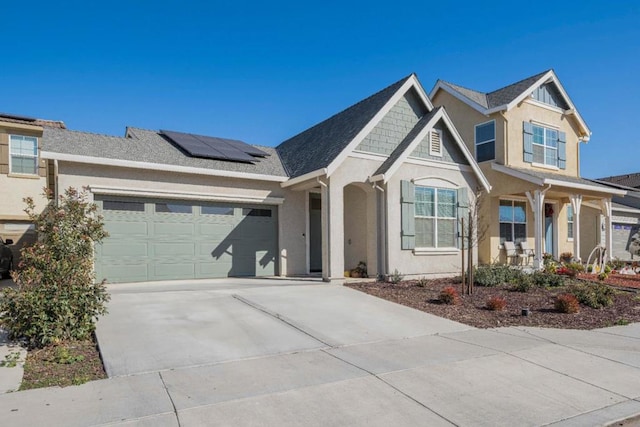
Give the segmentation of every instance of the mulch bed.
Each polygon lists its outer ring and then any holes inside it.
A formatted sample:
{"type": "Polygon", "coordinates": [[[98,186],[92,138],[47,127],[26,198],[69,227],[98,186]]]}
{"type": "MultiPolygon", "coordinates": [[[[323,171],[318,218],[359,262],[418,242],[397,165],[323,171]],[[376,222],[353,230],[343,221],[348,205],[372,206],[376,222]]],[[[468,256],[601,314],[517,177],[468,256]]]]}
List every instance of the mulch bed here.
{"type": "Polygon", "coordinates": [[[92,339],[84,341],[78,341],[62,344],[49,346],[42,349],[29,350],[24,368],[24,376],[20,390],[25,390],[42,387],[79,385],[89,381],[107,378],[96,344],[92,339]]]}
{"type": "MultiPolygon", "coordinates": [[[[636,274],[636,275],[623,274],[611,273],[608,278],[603,281],[606,284],[618,287],[640,289],[640,275],[636,274]]],[[[597,275],[591,274],[582,273],[578,277],[582,279],[593,281],[598,281],[597,275]]]]}
{"type": "Polygon", "coordinates": [[[391,301],[445,318],[479,328],[488,328],[508,326],[527,326],[578,329],[591,329],[633,322],[640,322],[640,299],[637,293],[620,291],[615,297],[614,305],[604,309],[595,309],[581,305],[579,313],[571,314],[559,313],[554,309],[555,296],[567,291],[565,287],[551,288],[537,288],[525,293],[513,291],[510,284],[494,287],[475,287],[473,295],[461,296],[461,303],[457,305],[440,304],[437,298],[444,287],[453,286],[461,293],[461,286],[458,280],[447,278],[430,280],[422,287],[417,285],[417,281],[405,281],[395,285],[381,282],[357,283],[350,283],[345,286],[391,301]],[[502,311],[491,311],[485,308],[487,300],[494,296],[503,297],[506,301],[506,308],[502,311]],[[521,316],[521,308],[530,308],[529,316],[521,316]]]}

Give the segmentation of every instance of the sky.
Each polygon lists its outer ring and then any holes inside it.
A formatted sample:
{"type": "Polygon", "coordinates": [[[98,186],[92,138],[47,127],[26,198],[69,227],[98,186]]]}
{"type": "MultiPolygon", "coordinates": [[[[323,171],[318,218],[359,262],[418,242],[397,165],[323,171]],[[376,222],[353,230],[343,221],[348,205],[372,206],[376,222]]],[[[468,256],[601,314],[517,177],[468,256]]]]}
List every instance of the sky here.
{"type": "Polygon", "coordinates": [[[640,141],[635,126],[640,114],[640,1],[531,2],[507,1],[482,2],[414,1],[215,1],[114,0],[106,2],[33,0],[3,4],[0,31],[4,58],[0,67],[0,112],[64,121],[69,129],[124,136],[125,126],[172,130],[239,139],[252,144],[273,146],[415,71],[428,93],[439,78],[481,91],[491,91],[553,67],[593,134],[590,142],[581,146],[581,176],[594,178],[640,171],[636,148],[640,141]]]}

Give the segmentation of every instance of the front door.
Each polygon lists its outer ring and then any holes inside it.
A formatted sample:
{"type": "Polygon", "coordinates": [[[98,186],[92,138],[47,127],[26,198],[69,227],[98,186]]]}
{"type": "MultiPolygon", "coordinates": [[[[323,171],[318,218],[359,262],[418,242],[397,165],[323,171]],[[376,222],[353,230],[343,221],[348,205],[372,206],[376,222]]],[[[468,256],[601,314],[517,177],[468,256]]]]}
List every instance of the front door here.
{"type": "Polygon", "coordinates": [[[309,195],[309,262],[310,272],[322,272],[322,232],[321,209],[321,194],[311,193],[309,195]]]}
{"type": "Polygon", "coordinates": [[[545,253],[551,254],[555,256],[554,252],[553,237],[554,233],[553,226],[553,205],[549,204],[545,204],[545,253]]]}

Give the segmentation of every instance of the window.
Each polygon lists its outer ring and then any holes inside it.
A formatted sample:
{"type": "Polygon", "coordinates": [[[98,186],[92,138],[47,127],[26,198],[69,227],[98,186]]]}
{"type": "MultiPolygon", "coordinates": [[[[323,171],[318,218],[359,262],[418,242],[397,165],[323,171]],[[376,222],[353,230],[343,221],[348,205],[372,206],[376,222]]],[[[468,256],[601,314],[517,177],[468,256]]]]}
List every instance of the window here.
{"type": "Polygon", "coordinates": [[[145,204],[142,202],[127,201],[123,201],[103,200],[103,210],[116,211],[145,212],[145,204]]]}
{"type": "Polygon", "coordinates": [[[476,158],[478,162],[480,162],[495,159],[495,122],[493,119],[492,121],[481,124],[475,126],[475,136],[476,158]]]}
{"type": "Polygon", "coordinates": [[[442,131],[437,129],[433,129],[429,134],[429,155],[435,156],[442,157],[442,131]]]}
{"type": "Polygon", "coordinates": [[[259,209],[243,208],[243,216],[250,216],[267,217],[271,217],[273,212],[269,209],[259,209]]]}
{"type": "Polygon", "coordinates": [[[571,206],[570,203],[567,207],[567,225],[568,229],[567,234],[569,240],[572,240],[574,236],[573,234],[574,216],[572,204],[571,206]]]}
{"type": "Polygon", "coordinates": [[[451,248],[456,247],[456,243],[457,235],[456,231],[457,215],[457,203],[456,190],[433,188],[416,186],[414,207],[415,211],[415,246],[419,248],[451,248]]]}
{"type": "Polygon", "coordinates": [[[533,162],[558,167],[558,130],[547,128],[536,125],[532,125],[533,135],[533,162]]]}
{"type": "Polygon", "coordinates": [[[506,241],[512,241],[516,243],[519,243],[526,240],[526,203],[524,202],[509,200],[500,200],[499,213],[500,235],[500,244],[502,244],[506,241]]]}
{"type": "Polygon", "coordinates": [[[10,135],[9,139],[10,151],[10,172],[17,174],[26,174],[37,175],[38,171],[38,143],[36,137],[31,137],[14,135],[10,135]]]}
{"type": "Polygon", "coordinates": [[[232,216],[234,213],[234,208],[232,207],[220,206],[201,206],[201,213],[207,215],[225,215],[232,216]]]}
{"type": "Polygon", "coordinates": [[[173,203],[156,203],[155,205],[156,209],[156,213],[173,213],[192,214],[192,205],[173,203]]]}

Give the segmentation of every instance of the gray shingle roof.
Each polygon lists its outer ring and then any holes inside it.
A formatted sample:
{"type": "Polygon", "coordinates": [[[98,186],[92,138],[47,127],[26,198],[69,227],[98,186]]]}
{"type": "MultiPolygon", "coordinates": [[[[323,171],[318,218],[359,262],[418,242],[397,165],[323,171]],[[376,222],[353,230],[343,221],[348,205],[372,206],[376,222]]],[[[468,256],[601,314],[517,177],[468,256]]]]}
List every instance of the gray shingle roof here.
{"type": "Polygon", "coordinates": [[[536,81],[551,70],[547,70],[519,81],[504,87],[488,93],[478,91],[467,88],[448,82],[440,80],[441,82],[462,95],[487,109],[491,109],[508,104],[522,94],[526,90],[530,88],[536,81]]]}
{"type": "Polygon", "coordinates": [[[410,75],[320,123],[281,143],[276,149],[279,154],[286,169],[291,177],[296,177],[328,166],[347,146],[353,139],[411,76],[410,75]]]}
{"type": "Polygon", "coordinates": [[[613,184],[617,184],[622,186],[636,188],[640,188],[640,173],[635,173],[631,174],[626,174],[614,176],[603,178],[598,179],[598,181],[604,181],[609,182],[613,184]]]}
{"type": "Polygon", "coordinates": [[[389,169],[398,159],[416,137],[425,127],[431,119],[442,107],[438,107],[426,114],[418,121],[414,127],[383,163],[373,175],[385,174],[389,169]]]}
{"type": "Polygon", "coordinates": [[[537,178],[544,179],[551,179],[564,181],[568,183],[588,185],[594,187],[599,187],[606,191],[610,189],[611,187],[594,182],[594,181],[578,177],[569,176],[557,173],[549,172],[545,172],[534,170],[514,167],[500,166],[517,171],[537,178]]]}
{"type": "Polygon", "coordinates": [[[42,140],[42,150],[59,153],[93,157],[133,161],[217,170],[249,173],[282,176],[287,176],[277,153],[273,147],[256,147],[270,155],[253,164],[197,158],[188,156],[155,131],[136,128],[128,128],[129,138],[104,135],[49,127],[45,127],[42,140]]]}

